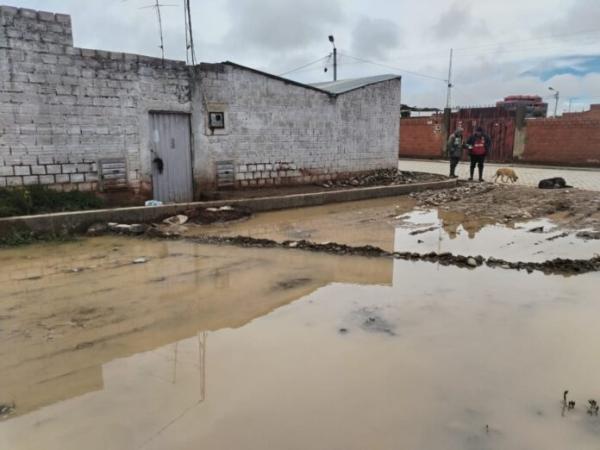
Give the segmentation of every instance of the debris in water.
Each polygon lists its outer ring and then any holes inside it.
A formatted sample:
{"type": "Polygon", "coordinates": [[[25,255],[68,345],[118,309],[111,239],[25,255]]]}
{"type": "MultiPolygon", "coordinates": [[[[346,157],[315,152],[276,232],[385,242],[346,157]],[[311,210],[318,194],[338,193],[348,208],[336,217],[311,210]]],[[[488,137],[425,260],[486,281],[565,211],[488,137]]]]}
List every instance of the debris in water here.
{"type": "Polygon", "coordinates": [[[148,259],[144,257],[140,257],[140,258],[135,259],[131,262],[134,264],[143,264],[148,262],[149,261],[148,259]]]}
{"type": "Polygon", "coordinates": [[[182,225],[186,223],[189,219],[188,216],[180,214],[180,215],[173,216],[163,220],[163,223],[170,225],[182,225]]]}
{"type": "Polygon", "coordinates": [[[549,241],[553,241],[560,238],[568,237],[569,235],[569,233],[568,232],[564,232],[555,236],[550,237],[545,240],[549,241]]]}
{"type": "Polygon", "coordinates": [[[538,226],[540,227],[535,227],[529,230],[528,231],[532,233],[543,233],[544,231],[544,226],[538,226]]]}
{"type": "Polygon", "coordinates": [[[434,226],[432,226],[427,228],[413,231],[408,234],[410,235],[414,235],[423,234],[428,232],[437,230],[440,227],[434,226]]]}
{"type": "Polygon", "coordinates": [[[576,234],[576,237],[586,240],[599,240],[600,238],[600,232],[583,231],[576,234]]]}
{"type": "Polygon", "coordinates": [[[0,418],[4,418],[7,417],[13,413],[16,407],[14,402],[10,404],[8,404],[0,403],[0,418]]]}
{"type": "Polygon", "coordinates": [[[338,333],[345,334],[349,331],[348,330],[347,328],[340,328],[339,331],[340,332],[338,333]]]}

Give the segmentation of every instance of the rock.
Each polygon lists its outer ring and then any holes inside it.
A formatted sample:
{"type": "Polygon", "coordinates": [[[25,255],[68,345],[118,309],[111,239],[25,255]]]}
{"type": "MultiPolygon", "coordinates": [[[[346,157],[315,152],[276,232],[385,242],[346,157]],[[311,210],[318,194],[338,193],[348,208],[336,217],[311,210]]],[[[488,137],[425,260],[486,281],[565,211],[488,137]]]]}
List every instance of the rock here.
{"type": "MultiPolygon", "coordinates": [[[[163,220],[163,223],[170,225],[182,225],[186,223],[189,219],[188,216],[180,214],[180,215],[173,216],[163,220]]],[[[214,208],[216,212],[218,209],[214,208]]]]}
{"type": "Polygon", "coordinates": [[[148,262],[150,260],[144,257],[140,257],[140,258],[135,259],[131,262],[134,264],[143,264],[148,262]]]}
{"type": "Polygon", "coordinates": [[[144,224],[131,224],[133,225],[130,225],[129,233],[137,235],[145,233],[148,228],[148,226],[144,224]]]}
{"type": "Polygon", "coordinates": [[[131,225],[125,224],[117,224],[116,226],[111,229],[114,231],[120,233],[130,233],[131,231],[131,225]]]}
{"type": "Polygon", "coordinates": [[[86,234],[90,236],[97,236],[103,234],[107,232],[109,228],[107,224],[101,223],[96,223],[94,224],[93,224],[87,229],[86,234]]]}
{"type": "Polygon", "coordinates": [[[470,256],[467,260],[467,265],[469,265],[471,267],[477,267],[478,265],[478,264],[475,258],[471,257],[470,256]]]}
{"type": "Polygon", "coordinates": [[[600,232],[584,231],[576,233],[576,237],[577,237],[581,239],[588,240],[596,240],[600,239],[600,232]]]}
{"type": "Polygon", "coordinates": [[[232,211],[235,209],[231,206],[225,205],[227,206],[223,206],[218,209],[221,211],[232,211]]]}
{"type": "Polygon", "coordinates": [[[544,226],[538,226],[540,227],[535,227],[529,230],[528,231],[532,233],[543,233],[544,231],[544,226]]]}
{"type": "Polygon", "coordinates": [[[296,248],[298,246],[298,242],[294,241],[288,244],[288,247],[292,248],[296,248]]]}

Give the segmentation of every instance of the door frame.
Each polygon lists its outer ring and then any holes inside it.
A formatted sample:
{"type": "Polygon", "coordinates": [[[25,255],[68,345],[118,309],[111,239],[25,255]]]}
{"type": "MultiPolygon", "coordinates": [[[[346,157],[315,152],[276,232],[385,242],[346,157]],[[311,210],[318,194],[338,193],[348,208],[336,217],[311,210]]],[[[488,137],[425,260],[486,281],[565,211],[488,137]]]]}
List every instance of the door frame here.
{"type": "Polygon", "coordinates": [[[189,111],[173,110],[166,110],[157,108],[147,109],[148,139],[148,145],[147,160],[149,163],[152,197],[154,197],[154,182],[153,151],[152,147],[153,143],[151,121],[151,115],[153,114],[178,115],[187,116],[189,125],[190,153],[191,168],[190,166],[191,177],[192,201],[196,200],[196,183],[194,175],[195,154],[194,147],[194,136],[192,122],[193,113],[189,111]]]}

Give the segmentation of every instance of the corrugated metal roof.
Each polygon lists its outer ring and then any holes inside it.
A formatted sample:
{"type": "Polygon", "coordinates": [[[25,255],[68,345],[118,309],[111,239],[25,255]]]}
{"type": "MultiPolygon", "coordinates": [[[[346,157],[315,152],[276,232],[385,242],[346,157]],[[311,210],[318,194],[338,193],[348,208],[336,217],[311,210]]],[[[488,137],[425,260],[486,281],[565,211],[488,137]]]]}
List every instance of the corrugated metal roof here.
{"type": "Polygon", "coordinates": [[[336,95],[377,83],[394,79],[400,79],[400,75],[388,74],[374,76],[361,78],[341,80],[328,82],[312,83],[308,85],[331,93],[336,95]]]}

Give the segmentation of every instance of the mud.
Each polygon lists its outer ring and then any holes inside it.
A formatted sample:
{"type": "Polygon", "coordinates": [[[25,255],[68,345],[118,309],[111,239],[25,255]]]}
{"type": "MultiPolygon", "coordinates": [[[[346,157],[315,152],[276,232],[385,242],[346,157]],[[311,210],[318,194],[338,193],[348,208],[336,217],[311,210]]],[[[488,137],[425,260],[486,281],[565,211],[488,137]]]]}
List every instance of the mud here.
{"type": "Polygon", "coordinates": [[[273,248],[301,250],[331,254],[342,256],[383,257],[406,260],[423,261],[462,268],[471,268],[483,265],[505,269],[524,270],[528,272],[539,271],[549,274],[574,275],[600,271],[600,255],[587,259],[556,258],[541,262],[509,261],[492,257],[486,258],[480,255],[472,256],[456,255],[449,252],[430,252],[426,253],[410,252],[390,252],[375,246],[353,246],[335,243],[317,243],[305,240],[277,242],[273,240],[256,238],[245,236],[204,236],[192,238],[186,238],[186,241],[202,244],[219,245],[228,245],[249,248],[273,248]]]}
{"type": "Polygon", "coordinates": [[[243,198],[252,198],[322,192],[329,190],[332,188],[344,190],[360,187],[368,187],[440,181],[448,178],[442,175],[419,172],[405,171],[399,171],[395,169],[384,169],[350,177],[343,177],[333,180],[329,180],[316,183],[312,185],[291,185],[265,186],[258,188],[247,188],[236,190],[224,190],[212,192],[206,192],[202,194],[202,200],[223,200],[243,198]]]}
{"type": "Polygon", "coordinates": [[[564,228],[573,229],[589,228],[595,231],[600,231],[600,197],[597,192],[574,189],[558,190],[543,190],[522,186],[511,186],[488,183],[464,184],[456,188],[442,191],[427,191],[410,195],[422,206],[437,206],[442,210],[465,214],[485,220],[508,223],[536,218],[550,217],[560,223],[564,228]]]}

